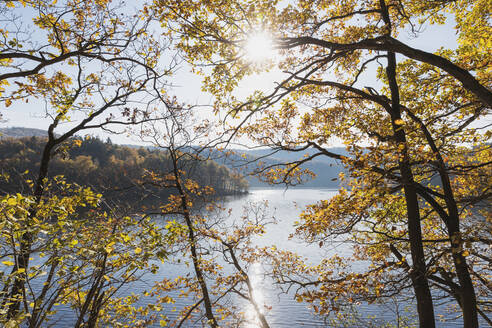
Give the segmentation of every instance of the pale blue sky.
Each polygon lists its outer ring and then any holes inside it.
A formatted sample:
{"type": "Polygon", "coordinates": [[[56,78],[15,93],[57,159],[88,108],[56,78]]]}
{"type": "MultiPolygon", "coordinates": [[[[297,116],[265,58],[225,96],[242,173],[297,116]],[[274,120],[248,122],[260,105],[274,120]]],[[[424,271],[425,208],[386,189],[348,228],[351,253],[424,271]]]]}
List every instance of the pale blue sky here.
{"type": "MultiPolygon", "coordinates": [[[[15,102],[8,108],[0,107],[0,110],[6,122],[0,123],[0,127],[22,127],[46,129],[50,123],[50,119],[45,117],[45,105],[43,101],[39,100],[31,99],[28,104],[19,102],[15,102]]],[[[399,37],[399,39],[414,47],[432,52],[441,47],[450,48],[456,48],[456,37],[452,22],[441,26],[437,25],[426,26],[423,33],[416,38],[407,33],[402,33],[399,37]]],[[[206,105],[211,103],[213,99],[212,96],[201,91],[201,77],[190,72],[189,66],[183,65],[177,72],[171,81],[175,86],[170,92],[170,94],[175,94],[180,101],[198,105],[206,105]]],[[[273,70],[272,72],[248,77],[240,84],[237,90],[236,95],[240,97],[245,97],[256,89],[269,90],[274,86],[274,82],[278,80],[282,77],[282,73],[277,70],[273,70]]],[[[122,135],[111,135],[113,142],[122,143],[138,144],[140,140],[136,137],[129,137],[122,135]]],[[[198,106],[197,111],[199,116],[213,121],[214,117],[206,106],[198,106]]],[[[108,137],[104,132],[92,130],[86,133],[97,135],[103,138],[108,137]]],[[[67,124],[60,126],[60,132],[68,128],[71,124],[67,124]]],[[[368,82],[375,76],[367,75],[363,78],[368,82]]],[[[374,84],[369,82],[367,85],[374,84]]]]}

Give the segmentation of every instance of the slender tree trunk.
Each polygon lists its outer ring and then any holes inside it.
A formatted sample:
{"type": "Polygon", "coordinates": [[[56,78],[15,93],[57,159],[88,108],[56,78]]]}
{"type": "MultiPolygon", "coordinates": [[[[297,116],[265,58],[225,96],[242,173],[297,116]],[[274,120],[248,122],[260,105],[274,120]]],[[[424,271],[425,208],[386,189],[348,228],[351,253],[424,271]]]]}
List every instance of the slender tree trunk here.
{"type": "MultiPolygon", "coordinates": [[[[105,295],[105,291],[102,291],[94,300],[92,306],[92,307],[89,318],[87,322],[87,328],[93,328],[97,327],[97,323],[99,318],[99,314],[102,306],[103,304],[103,299],[105,295]]],[[[102,288],[102,284],[101,287],[99,288],[102,288]]]]}
{"type": "MultiPolygon", "coordinates": [[[[416,189],[414,184],[414,180],[406,147],[406,136],[401,126],[394,123],[401,118],[399,107],[399,98],[398,93],[392,90],[392,103],[393,112],[391,116],[395,138],[398,144],[404,146],[399,163],[399,167],[402,180],[407,212],[407,223],[412,261],[412,271],[410,275],[415,293],[417,302],[417,307],[419,318],[419,323],[421,328],[435,328],[435,320],[433,302],[426,273],[425,253],[423,248],[418,198],[416,189]]],[[[396,60],[394,54],[388,54],[388,76],[391,76],[391,71],[394,70],[396,60]]],[[[390,84],[397,83],[393,74],[393,80],[390,84]]]]}
{"type": "Polygon", "coordinates": [[[232,261],[233,259],[233,264],[238,271],[243,277],[247,285],[248,289],[248,294],[249,294],[248,298],[250,302],[253,306],[256,313],[260,321],[261,328],[270,328],[270,327],[266,318],[261,311],[259,306],[254,298],[253,291],[254,293],[254,288],[248,275],[241,266],[238,261],[232,246],[224,242],[222,242],[224,246],[226,246],[229,251],[232,261]]]}
{"type": "Polygon", "coordinates": [[[180,196],[182,213],[188,228],[188,236],[193,263],[197,280],[200,286],[202,292],[206,316],[208,320],[208,324],[213,328],[219,327],[214,315],[212,304],[209,294],[207,285],[202,271],[200,267],[200,261],[196,246],[196,238],[194,232],[193,224],[187,202],[187,196],[181,184],[181,178],[179,171],[176,155],[174,149],[169,149],[170,154],[172,159],[175,182],[180,196]]]}
{"type": "MultiPolygon", "coordinates": [[[[404,147],[399,155],[399,167],[403,185],[404,194],[407,210],[407,223],[412,261],[412,271],[410,275],[415,293],[417,302],[417,307],[419,318],[419,323],[421,328],[435,328],[435,320],[433,302],[426,273],[425,253],[423,248],[418,198],[407,150],[407,145],[405,132],[402,126],[396,123],[401,119],[401,111],[399,89],[396,77],[396,57],[394,52],[388,52],[387,57],[388,63],[386,68],[386,72],[391,93],[391,110],[390,114],[392,121],[392,125],[396,142],[404,147]]],[[[380,0],[380,4],[382,17],[386,25],[388,36],[391,32],[391,22],[388,10],[386,6],[385,0],[380,0]]]]}
{"type": "Polygon", "coordinates": [[[22,233],[19,245],[20,250],[15,262],[13,273],[20,270],[24,272],[23,273],[15,277],[10,294],[9,292],[10,304],[7,314],[7,320],[14,318],[18,313],[20,309],[20,305],[25,296],[25,289],[24,289],[31,252],[32,242],[32,235],[29,229],[29,220],[36,216],[38,210],[38,206],[41,200],[45,186],[45,180],[48,174],[48,168],[51,157],[51,151],[54,146],[53,139],[50,134],[49,140],[44,148],[40,165],[40,168],[34,192],[35,201],[30,210],[28,215],[28,219],[25,226],[26,231],[22,233]]]}
{"type": "Polygon", "coordinates": [[[40,325],[41,304],[43,304],[46,296],[49,290],[56,272],[55,271],[58,266],[59,262],[55,260],[56,256],[57,256],[57,252],[51,257],[52,261],[53,261],[51,265],[50,270],[40,295],[34,302],[34,306],[29,323],[29,328],[35,328],[40,325]]]}
{"type": "MultiPolygon", "coordinates": [[[[96,269],[96,272],[94,276],[94,281],[86,297],[83,305],[80,311],[80,313],[76,323],[73,327],[78,328],[82,326],[84,321],[84,317],[92,304],[93,308],[94,307],[99,298],[99,292],[101,291],[104,282],[103,279],[106,269],[107,259],[108,255],[109,254],[105,253],[102,260],[101,260],[99,269],[96,269]]],[[[90,321],[94,322],[94,318],[90,318],[90,321]]]]}
{"type": "Polygon", "coordinates": [[[450,239],[453,260],[460,287],[458,293],[460,298],[459,304],[463,312],[464,328],[474,328],[478,327],[478,309],[475,291],[466,260],[461,251],[463,244],[459,223],[459,214],[457,205],[452,188],[448,172],[444,161],[439,150],[436,145],[430,132],[422,121],[409,110],[407,112],[414,121],[419,124],[426,139],[436,158],[438,170],[440,176],[445,197],[446,206],[449,213],[445,213],[444,209],[438,211],[441,218],[446,225],[448,230],[448,235],[450,239]]]}
{"type": "Polygon", "coordinates": [[[445,195],[445,199],[449,215],[449,221],[447,225],[451,246],[453,260],[460,287],[460,294],[463,314],[464,328],[478,328],[479,326],[478,322],[477,303],[475,292],[465,256],[462,255],[462,250],[463,242],[460,230],[459,221],[459,214],[456,202],[453,194],[449,176],[443,165],[444,164],[441,158],[439,171],[445,195]]]}

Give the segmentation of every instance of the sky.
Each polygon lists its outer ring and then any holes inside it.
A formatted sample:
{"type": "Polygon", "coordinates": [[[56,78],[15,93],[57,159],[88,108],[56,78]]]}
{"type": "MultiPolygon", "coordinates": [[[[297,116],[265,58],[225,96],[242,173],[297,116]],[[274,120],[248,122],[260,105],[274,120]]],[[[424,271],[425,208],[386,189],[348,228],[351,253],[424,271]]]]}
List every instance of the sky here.
{"type": "MultiPolygon", "coordinates": [[[[200,118],[212,120],[216,119],[207,105],[213,103],[213,97],[201,90],[202,77],[195,75],[187,64],[182,64],[171,81],[174,86],[169,93],[175,95],[179,101],[195,105],[199,105],[196,110],[200,118]]],[[[0,127],[25,127],[42,129],[46,130],[51,121],[45,114],[45,103],[41,100],[31,100],[28,104],[20,102],[15,102],[9,107],[0,107],[4,121],[0,123],[0,127]]],[[[456,48],[456,38],[453,21],[451,20],[445,25],[436,25],[426,26],[424,32],[416,38],[405,32],[400,34],[399,39],[413,47],[432,52],[441,47],[456,48]]],[[[275,81],[282,79],[282,73],[275,69],[268,73],[258,74],[247,77],[240,84],[235,94],[238,98],[245,98],[256,89],[271,90],[275,85],[275,81]]],[[[140,138],[134,136],[120,135],[109,135],[101,131],[89,130],[86,134],[96,135],[104,139],[109,136],[115,144],[141,144],[140,138]]],[[[59,132],[68,129],[71,124],[64,124],[59,127],[59,132]]],[[[363,78],[368,82],[376,76],[367,75],[363,78]]],[[[30,19],[27,14],[21,18],[27,21],[30,19]]],[[[335,142],[332,146],[341,146],[335,142]]]]}

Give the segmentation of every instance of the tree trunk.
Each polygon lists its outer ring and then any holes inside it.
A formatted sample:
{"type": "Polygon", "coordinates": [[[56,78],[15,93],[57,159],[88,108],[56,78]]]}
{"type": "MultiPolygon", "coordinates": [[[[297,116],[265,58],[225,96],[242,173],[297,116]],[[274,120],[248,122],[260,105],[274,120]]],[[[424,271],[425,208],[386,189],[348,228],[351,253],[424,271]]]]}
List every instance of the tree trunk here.
{"type": "Polygon", "coordinates": [[[188,236],[193,263],[197,280],[200,286],[202,292],[206,316],[208,320],[208,324],[213,328],[218,328],[219,326],[213,314],[213,308],[208,289],[203,273],[200,267],[200,260],[196,248],[196,239],[194,232],[193,223],[187,203],[188,198],[181,184],[181,177],[178,166],[177,159],[175,155],[175,150],[170,147],[169,150],[173,165],[173,171],[175,179],[176,187],[178,190],[180,196],[182,213],[188,228],[188,236]]]}
{"type": "Polygon", "coordinates": [[[25,281],[27,278],[27,272],[29,265],[29,260],[31,253],[32,239],[32,235],[29,231],[29,220],[36,216],[38,210],[38,206],[41,200],[45,186],[45,180],[48,174],[48,168],[51,157],[51,152],[54,146],[53,137],[50,135],[47,143],[44,148],[40,165],[40,168],[34,193],[35,201],[30,210],[28,216],[28,221],[25,226],[26,231],[22,234],[19,247],[20,251],[18,256],[16,258],[15,265],[12,273],[21,270],[23,273],[15,277],[11,290],[8,296],[10,304],[7,314],[7,320],[14,318],[19,312],[21,301],[25,297],[24,293],[25,281]]]}
{"type": "Polygon", "coordinates": [[[478,307],[474,288],[466,260],[461,251],[463,243],[460,230],[459,221],[459,214],[457,205],[452,188],[448,172],[445,163],[437,146],[430,132],[422,121],[409,110],[407,112],[412,119],[419,124],[426,139],[436,158],[439,176],[440,176],[445,197],[445,201],[448,210],[448,214],[441,207],[438,213],[447,227],[450,240],[453,260],[460,287],[459,290],[459,304],[463,313],[464,328],[478,328],[478,307]]]}
{"type": "MultiPolygon", "coordinates": [[[[407,150],[407,145],[405,132],[402,126],[396,123],[401,119],[401,111],[399,89],[396,77],[396,57],[394,52],[388,52],[386,72],[391,93],[391,111],[390,113],[395,140],[398,145],[398,150],[402,144],[403,148],[399,156],[399,168],[402,180],[407,212],[407,223],[412,261],[412,270],[410,275],[416,297],[420,328],[435,328],[435,320],[433,302],[426,273],[425,253],[423,248],[418,198],[407,150]]],[[[386,6],[385,0],[380,0],[380,4],[383,21],[385,22],[389,36],[391,32],[391,22],[388,10],[386,6]]]]}
{"type": "Polygon", "coordinates": [[[446,204],[448,208],[449,217],[449,221],[447,225],[448,233],[451,243],[452,256],[460,286],[460,294],[463,314],[464,328],[479,328],[478,322],[477,303],[474,287],[468,269],[468,267],[465,256],[462,255],[462,249],[463,243],[460,230],[459,221],[459,213],[450,182],[448,173],[443,166],[443,162],[441,161],[439,170],[444,191],[446,204]]]}
{"type": "Polygon", "coordinates": [[[426,275],[426,271],[425,256],[423,248],[421,230],[420,218],[418,201],[416,191],[413,185],[413,175],[407,164],[404,160],[400,164],[400,170],[404,184],[403,188],[406,202],[408,223],[407,221],[412,261],[412,271],[410,274],[417,301],[417,307],[419,318],[419,326],[422,328],[434,328],[435,324],[434,311],[432,297],[426,275]]]}

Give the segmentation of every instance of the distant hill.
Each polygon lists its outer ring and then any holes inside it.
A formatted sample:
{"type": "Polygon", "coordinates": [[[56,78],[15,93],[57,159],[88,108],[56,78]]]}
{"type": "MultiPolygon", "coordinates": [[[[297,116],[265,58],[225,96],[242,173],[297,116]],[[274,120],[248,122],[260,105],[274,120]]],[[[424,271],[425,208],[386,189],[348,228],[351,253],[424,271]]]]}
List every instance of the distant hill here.
{"type": "Polygon", "coordinates": [[[8,128],[0,128],[0,138],[12,137],[15,138],[26,137],[30,137],[34,136],[37,137],[46,137],[47,135],[47,131],[42,129],[31,128],[19,127],[10,127],[8,128]]]}
{"type": "MultiPolygon", "coordinates": [[[[215,151],[211,156],[215,161],[230,168],[239,169],[246,177],[251,187],[262,187],[269,186],[266,182],[259,181],[257,177],[248,174],[252,172],[256,166],[254,163],[246,164],[246,162],[253,162],[257,159],[261,159],[264,164],[268,165],[291,162],[298,160],[316,153],[316,150],[310,149],[300,152],[281,151],[273,153],[268,149],[264,149],[244,150],[234,149],[235,155],[224,158],[215,151]],[[246,159],[241,155],[245,153],[246,159]]],[[[311,171],[316,174],[315,178],[304,183],[299,187],[306,187],[339,188],[338,174],[345,171],[340,162],[326,156],[319,156],[309,162],[305,163],[302,167],[311,171]]],[[[0,128],[0,138],[5,137],[13,137],[17,138],[21,137],[42,136],[47,136],[46,130],[18,127],[12,127],[10,128],[0,128]]],[[[329,148],[330,151],[343,155],[347,155],[346,149],[340,147],[329,148]]],[[[144,147],[136,145],[126,144],[121,146],[132,148],[145,148],[149,150],[156,149],[152,146],[144,147]]]]}
{"type": "MultiPolygon", "coordinates": [[[[50,164],[48,173],[50,177],[63,175],[69,183],[76,183],[83,186],[88,186],[104,195],[105,199],[113,202],[140,203],[152,203],[160,199],[165,199],[171,194],[175,192],[174,188],[159,185],[160,178],[165,176],[172,171],[172,162],[168,153],[160,150],[150,150],[142,147],[138,148],[132,148],[112,144],[109,140],[104,142],[97,138],[73,138],[68,140],[54,151],[50,164]]],[[[47,137],[5,137],[0,140],[0,171],[8,179],[0,179],[0,194],[11,193],[22,193],[30,189],[28,180],[35,180],[39,171],[41,156],[47,137]]],[[[216,191],[215,195],[219,196],[245,193],[248,188],[248,183],[244,178],[226,167],[211,160],[197,161],[192,156],[180,159],[180,166],[187,178],[191,179],[201,186],[210,186],[216,191]]]]}
{"type": "MultiPolygon", "coordinates": [[[[234,150],[237,152],[242,152],[252,156],[259,157],[265,156],[271,154],[269,157],[272,160],[284,162],[297,160],[306,156],[310,156],[318,152],[317,150],[313,149],[308,149],[304,151],[297,152],[283,151],[276,152],[272,154],[272,151],[268,149],[257,149],[255,150],[234,150]]],[[[335,163],[335,160],[326,156],[319,156],[314,159],[314,161],[318,161],[324,163],[335,163]]],[[[347,155],[345,148],[341,147],[333,147],[328,149],[329,151],[343,155],[347,155]]]]}
{"type": "MultiPolygon", "coordinates": [[[[247,164],[245,163],[259,160],[263,162],[265,166],[286,163],[294,162],[316,153],[317,151],[313,149],[298,152],[280,151],[273,153],[270,149],[240,150],[236,149],[234,155],[225,160],[219,162],[229,167],[242,168],[242,172],[246,177],[251,187],[261,187],[268,186],[268,184],[259,180],[256,176],[247,175],[254,170],[257,165],[253,163],[247,164]]],[[[338,174],[344,172],[344,168],[339,161],[333,159],[326,156],[319,156],[314,159],[301,165],[301,169],[308,169],[316,175],[315,179],[310,179],[297,187],[339,188],[338,174]]],[[[347,155],[346,149],[339,147],[328,149],[336,154],[347,155]]]]}
{"type": "MultiPolygon", "coordinates": [[[[261,161],[265,166],[284,163],[292,163],[318,152],[314,149],[310,149],[298,152],[283,151],[273,152],[269,149],[263,149],[248,150],[240,149],[233,149],[223,152],[215,150],[211,150],[202,154],[209,157],[214,161],[231,169],[237,170],[243,175],[249,183],[249,187],[271,187],[273,186],[258,179],[253,173],[257,166],[257,162],[261,161]]],[[[302,169],[307,169],[314,173],[316,177],[294,187],[307,188],[339,188],[339,182],[338,177],[341,172],[347,173],[340,161],[322,155],[317,157],[301,166],[302,169]]],[[[334,153],[346,156],[348,155],[347,151],[342,147],[334,147],[326,149],[334,153]]],[[[142,148],[142,146],[125,144],[124,147],[135,148],[142,148]]],[[[146,149],[152,150],[157,148],[147,145],[146,149]]],[[[284,185],[278,185],[279,189],[285,187],[284,185]]]]}

